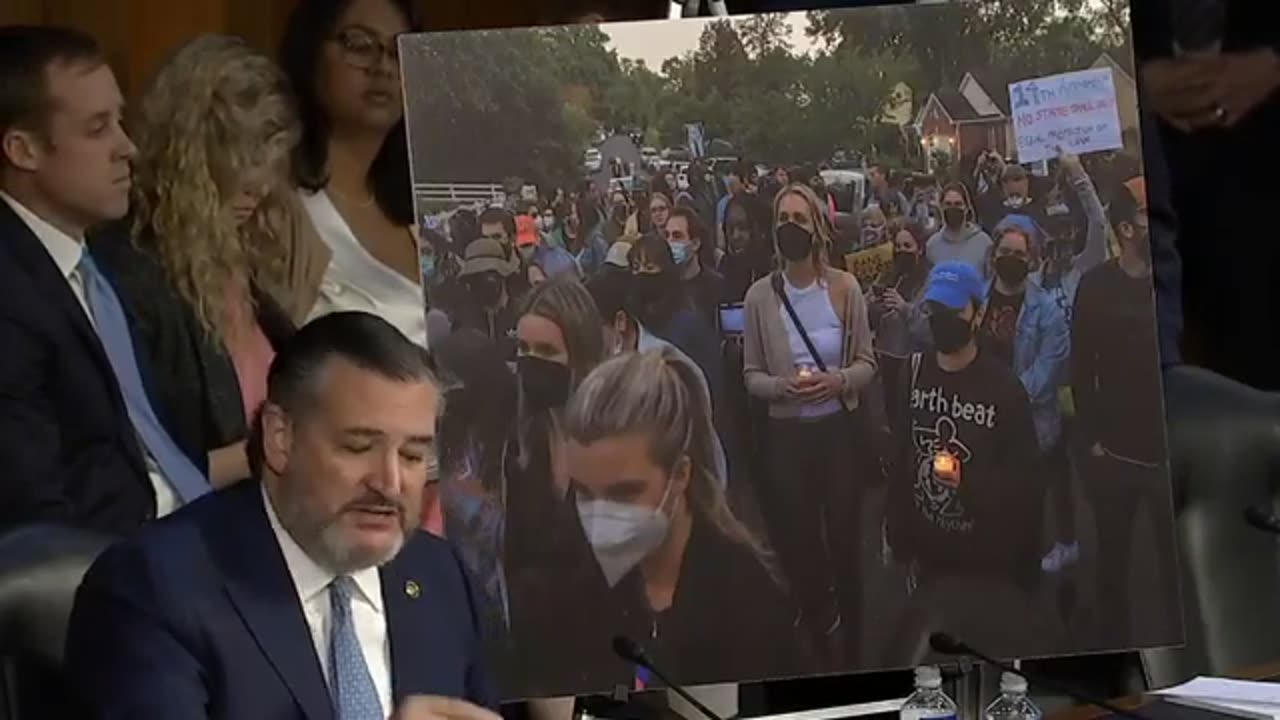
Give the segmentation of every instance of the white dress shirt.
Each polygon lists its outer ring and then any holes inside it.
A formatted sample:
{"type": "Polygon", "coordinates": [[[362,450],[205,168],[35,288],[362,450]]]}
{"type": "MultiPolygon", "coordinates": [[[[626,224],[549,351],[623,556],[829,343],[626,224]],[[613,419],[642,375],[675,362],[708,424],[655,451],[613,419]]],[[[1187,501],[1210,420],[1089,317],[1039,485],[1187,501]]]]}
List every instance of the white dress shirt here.
{"type": "MultiPolygon", "coordinates": [[[[323,278],[315,305],[309,314],[308,320],[335,312],[346,311],[363,311],[378,315],[399,330],[410,340],[426,349],[428,345],[426,323],[426,305],[422,287],[378,260],[364,247],[323,190],[313,193],[299,189],[301,203],[318,234],[333,252],[323,278]]],[[[415,239],[410,229],[406,228],[406,240],[415,239]]]]}
{"type": "MultiPolygon", "coordinates": [[[[96,327],[92,313],[88,304],[84,281],[79,266],[84,250],[84,238],[74,239],[44,220],[6,193],[0,191],[0,195],[40,241],[68,283],[73,293],[83,309],[91,326],[96,327]]],[[[139,445],[144,455],[149,479],[155,495],[157,518],[167,515],[180,505],[180,501],[170,484],[164,477],[157,464],[139,438],[139,445]]]]}
{"type": "MultiPolygon", "coordinates": [[[[331,624],[330,584],[336,576],[313,561],[282,526],[264,486],[262,490],[264,506],[271,526],[287,565],[312,637],[314,647],[327,683],[329,679],[329,636],[331,624]]],[[[352,595],[352,619],[360,647],[384,712],[389,715],[392,710],[390,649],[379,573],[377,568],[369,568],[349,575],[360,592],[352,595]]]]}

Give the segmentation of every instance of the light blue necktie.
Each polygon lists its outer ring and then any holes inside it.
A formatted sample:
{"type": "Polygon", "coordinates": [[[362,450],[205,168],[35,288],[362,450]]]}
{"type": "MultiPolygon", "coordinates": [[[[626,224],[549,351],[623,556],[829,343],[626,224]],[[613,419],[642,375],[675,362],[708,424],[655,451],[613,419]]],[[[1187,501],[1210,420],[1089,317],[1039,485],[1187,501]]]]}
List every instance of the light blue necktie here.
{"type": "Polygon", "coordinates": [[[347,576],[339,576],[332,581],[329,590],[331,610],[329,645],[329,661],[330,689],[337,720],[385,720],[376,689],[357,638],[351,613],[351,603],[354,587],[352,579],[347,576]]]}
{"type": "Polygon", "coordinates": [[[86,298],[100,340],[108,358],[125,401],[131,422],[144,447],[180,500],[185,504],[210,491],[210,485],[204,476],[174,442],[157,418],[145,390],[137,364],[127,318],[114,290],[97,268],[89,253],[85,251],[78,266],[85,286],[86,298]]]}

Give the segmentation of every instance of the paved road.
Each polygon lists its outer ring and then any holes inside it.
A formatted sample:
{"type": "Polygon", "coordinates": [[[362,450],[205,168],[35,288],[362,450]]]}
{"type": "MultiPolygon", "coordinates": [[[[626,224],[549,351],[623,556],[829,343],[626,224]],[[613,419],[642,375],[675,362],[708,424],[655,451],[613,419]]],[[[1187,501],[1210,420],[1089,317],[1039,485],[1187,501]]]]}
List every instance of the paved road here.
{"type": "Polygon", "coordinates": [[[615,157],[620,158],[625,163],[632,163],[638,168],[643,164],[639,148],[626,135],[614,135],[598,146],[602,156],[602,170],[590,176],[591,180],[596,183],[602,191],[607,190],[609,181],[612,177],[610,170],[610,160],[615,157]]]}

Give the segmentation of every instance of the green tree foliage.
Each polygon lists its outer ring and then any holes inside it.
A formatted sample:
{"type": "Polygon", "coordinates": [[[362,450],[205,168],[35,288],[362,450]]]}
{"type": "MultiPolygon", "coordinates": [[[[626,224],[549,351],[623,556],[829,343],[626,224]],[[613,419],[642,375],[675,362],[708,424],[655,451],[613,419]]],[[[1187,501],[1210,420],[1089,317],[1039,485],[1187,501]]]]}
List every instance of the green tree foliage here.
{"type": "Polygon", "coordinates": [[[653,68],[635,60],[619,58],[599,26],[572,26],[518,31],[439,34],[414,38],[404,49],[416,176],[420,179],[488,182],[515,174],[543,186],[568,185],[581,175],[582,154],[598,130],[639,129],[648,144],[683,146],[686,123],[702,122],[708,137],[728,141],[746,157],[770,164],[824,160],[837,147],[875,150],[891,158],[903,151],[899,129],[882,121],[900,81],[912,88],[917,105],[940,87],[955,87],[968,70],[1004,82],[1088,65],[1103,50],[1127,53],[1127,19],[1123,4],[1115,0],[984,0],[928,7],[887,7],[872,11],[810,11],[807,32],[815,47],[798,54],[784,15],[768,15],[707,23],[696,47],[653,68]]]}

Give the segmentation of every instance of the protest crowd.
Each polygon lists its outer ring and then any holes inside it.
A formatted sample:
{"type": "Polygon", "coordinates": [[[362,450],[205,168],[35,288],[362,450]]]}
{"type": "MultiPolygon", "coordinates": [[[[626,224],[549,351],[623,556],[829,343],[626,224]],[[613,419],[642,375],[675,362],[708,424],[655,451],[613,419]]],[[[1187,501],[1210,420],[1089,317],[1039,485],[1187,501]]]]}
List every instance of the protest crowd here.
{"type": "MultiPolygon", "coordinates": [[[[767,676],[797,666],[832,669],[907,660],[900,634],[867,627],[869,595],[888,592],[901,629],[949,605],[953,620],[998,649],[1029,627],[1044,626],[1045,643],[1076,626],[1081,581],[1111,598],[1129,598],[1135,514],[1143,507],[1159,533],[1169,533],[1162,436],[1146,419],[1161,407],[1141,170],[1122,153],[1078,157],[1062,151],[1041,175],[985,149],[943,177],[871,163],[866,188],[827,182],[830,167],[695,160],[685,168],[611,168],[627,182],[587,178],[580,186],[427,217],[422,232],[431,347],[455,389],[444,422],[441,492],[444,534],[457,539],[486,594],[499,651],[519,665],[522,652],[556,643],[567,663],[545,663],[545,684],[521,665],[534,693],[632,683],[631,670],[608,657],[608,633],[630,627],[685,682],[767,676]],[[1055,598],[1050,622],[1000,626],[956,591],[976,597],[1006,596],[1024,612],[1045,594],[1055,598]],[[649,445],[672,429],[685,454],[655,453],[663,462],[636,467],[621,436],[649,445]],[[1080,504],[1090,507],[1098,556],[1082,566],[1080,504]],[[747,609],[715,600],[747,592],[755,599],[747,609]],[[571,638],[552,627],[565,614],[579,623],[571,638]]],[[[1133,639],[1129,618],[1113,613],[1088,631],[1133,639]]]]}

